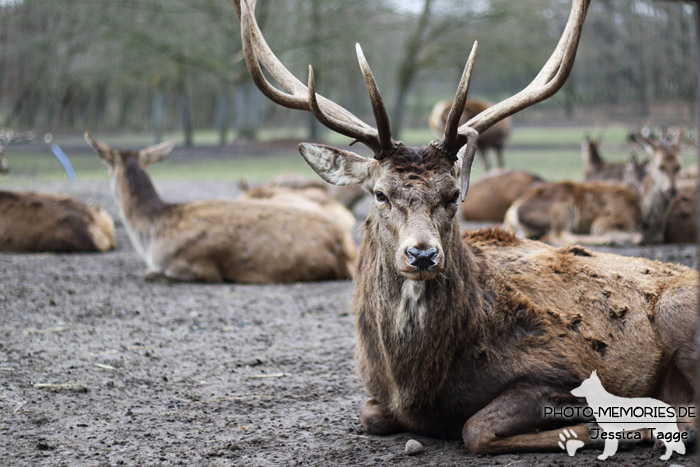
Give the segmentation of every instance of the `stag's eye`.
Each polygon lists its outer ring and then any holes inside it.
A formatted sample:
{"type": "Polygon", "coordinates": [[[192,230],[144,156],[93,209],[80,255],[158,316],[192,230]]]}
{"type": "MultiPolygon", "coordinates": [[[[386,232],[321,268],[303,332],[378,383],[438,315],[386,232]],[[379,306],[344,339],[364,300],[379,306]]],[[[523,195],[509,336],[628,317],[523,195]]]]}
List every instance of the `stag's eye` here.
{"type": "Polygon", "coordinates": [[[376,191],[375,193],[375,197],[378,202],[386,203],[388,202],[388,198],[387,197],[384,193],[380,191],[376,191]]]}
{"type": "Polygon", "coordinates": [[[459,193],[458,191],[454,193],[449,200],[448,205],[455,205],[458,203],[460,195],[460,191],[459,193]]]}

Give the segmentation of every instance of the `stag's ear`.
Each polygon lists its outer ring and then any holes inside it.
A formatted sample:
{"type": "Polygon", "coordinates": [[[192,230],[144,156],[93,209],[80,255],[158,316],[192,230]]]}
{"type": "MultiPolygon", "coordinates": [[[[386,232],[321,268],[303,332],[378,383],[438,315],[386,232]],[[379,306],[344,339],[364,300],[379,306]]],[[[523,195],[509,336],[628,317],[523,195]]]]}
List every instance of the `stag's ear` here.
{"type": "Polygon", "coordinates": [[[109,164],[113,164],[115,160],[115,153],[108,145],[103,142],[92,137],[88,131],[84,132],[84,137],[88,144],[95,150],[99,157],[109,164]]]}
{"type": "Polygon", "coordinates": [[[379,173],[380,165],[377,160],[363,157],[354,153],[324,145],[317,144],[301,143],[298,150],[307,162],[321,178],[330,183],[338,186],[360,184],[367,192],[372,190],[379,173]]]}
{"type": "Polygon", "coordinates": [[[150,146],[139,151],[139,160],[144,167],[148,167],[149,165],[166,159],[171,153],[175,144],[174,142],[164,142],[159,144],[150,146]]]}

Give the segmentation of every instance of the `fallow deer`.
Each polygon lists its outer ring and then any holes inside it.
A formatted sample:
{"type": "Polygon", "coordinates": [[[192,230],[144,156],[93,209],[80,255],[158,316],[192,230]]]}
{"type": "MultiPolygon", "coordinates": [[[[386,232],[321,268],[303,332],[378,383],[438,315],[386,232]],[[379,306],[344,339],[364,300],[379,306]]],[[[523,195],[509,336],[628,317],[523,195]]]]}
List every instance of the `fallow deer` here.
{"type": "MultiPolygon", "coordinates": [[[[504,162],[503,151],[510,135],[511,125],[511,119],[506,117],[493,125],[479,136],[478,145],[479,154],[487,171],[491,169],[491,164],[489,160],[487,151],[492,148],[495,152],[497,165],[500,169],[504,167],[504,162]]],[[[429,119],[429,125],[437,138],[444,134],[447,118],[452,106],[452,101],[446,100],[439,102],[434,106],[429,119]]],[[[462,114],[459,123],[461,125],[485,110],[489,108],[492,104],[478,100],[467,100],[462,114]]]]}
{"type": "Polygon", "coordinates": [[[266,283],[342,279],[349,278],[355,254],[354,246],[347,245],[346,235],[340,227],[326,215],[290,206],[282,206],[269,200],[214,200],[185,203],[169,203],[161,200],[146,171],[147,167],[168,157],[173,148],[173,143],[164,143],[135,151],[115,150],[86,133],[85,138],[107,165],[113,194],[120,208],[121,216],[133,246],[148,266],[145,278],[149,280],[162,278],[179,281],[266,283]]]}
{"type": "MultiPolygon", "coordinates": [[[[456,218],[457,202],[467,194],[469,176],[480,133],[501,119],[551,96],[563,85],[571,69],[590,0],[575,0],[560,43],[533,82],[516,94],[459,126],[477,46],[468,59],[443,137],[423,147],[409,147],[391,137],[388,117],[371,71],[359,46],[356,51],[373,106],[377,129],[370,126],[340,106],[316,93],[313,70],[309,68],[308,86],[296,79],[270,50],[254,17],[255,0],[232,0],[240,20],[244,58],[254,81],[264,94],[282,106],[311,111],[324,125],[373,149],[374,159],[321,144],[300,144],[301,155],[324,180],[339,185],[360,184],[376,199],[364,224],[364,233],[356,269],[353,302],[357,340],[356,357],[359,374],[372,398],[360,409],[360,421],[370,434],[386,434],[403,430],[437,436],[462,436],[469,450],[481,453],[558,450],[559,434],[544,415],[545,407],[579,402],[568,392],[596,370],[607,390],[621,396],[655,396],[675,404],[693,403],[697,356],[693,337],[698,301],[698,273],[686,267],[595,252],[579,247],[556,248],[531,240],[522,240],[499,229],[462,233],[456,218]],[[274,87],[263,73],[263,67],[284,90],[274,87]]],[[[588,445],[591,441],[585,424],[570,428],[588,445]]]]}
{"type": "Polygon", "coordinates": [[[108,213],[98,206],[89,205],[77,199],[67,196],[27,192],[0,191],[0,251],[13,252],[101,252],[115,248],[113,219],[108,213]]]}
{"type": "Polygon", "coordinates": [[[631,185],[639,191],[641,188],[641,183],[647,172],[648,161],[637,162],[636,155],[632,154],[627,162],[612,163],[605,160],[600,151],[600,138],[593,139],[587,135],[581,145],[582,149],[582,159],[584,166],[584,181],[618,181],[631,185]]]}
{"type": "Polygon", "coordinates": [[[468,221],[503,222],[505,214],[513,202],[536,186],[545,182],[539,176],[523,171],[513,171],[502,169],[495,169],[487,173],[483,178],[470,185],[466,198],[459,208],[463,219],[468,221]]]}
{"type": "Polygon", "coordinates": [[[680,156],[679,137],[670,142],[657,140],[639,136],[648,147],[651,155],[647,174],[641,182],[640,194],[628,184],[601,181],[548,183],[536,187],[513,203],[506,215],[505,223],[517,234],[529,238],[542,238],[550,243],[559,244],[565,243],[616,244],[662,243],[665,229],[666,212],[670,201],[677,193],[676,178],[680,169],[680,156]]]}

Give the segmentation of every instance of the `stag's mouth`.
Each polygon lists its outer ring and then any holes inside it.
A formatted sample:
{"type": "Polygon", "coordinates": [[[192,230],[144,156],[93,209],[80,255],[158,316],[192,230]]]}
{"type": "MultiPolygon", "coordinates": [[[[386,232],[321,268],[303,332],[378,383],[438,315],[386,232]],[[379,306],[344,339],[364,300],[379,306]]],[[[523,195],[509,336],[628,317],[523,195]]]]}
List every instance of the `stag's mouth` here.
{"type": "Polygon", "coordinates": [[[435,268],[432,270],[423,270],[407,271],[403,272],[404,277],[410,280],[419,281],[425,281],[434,279],[439,273],[439,268],[435,268]]]}

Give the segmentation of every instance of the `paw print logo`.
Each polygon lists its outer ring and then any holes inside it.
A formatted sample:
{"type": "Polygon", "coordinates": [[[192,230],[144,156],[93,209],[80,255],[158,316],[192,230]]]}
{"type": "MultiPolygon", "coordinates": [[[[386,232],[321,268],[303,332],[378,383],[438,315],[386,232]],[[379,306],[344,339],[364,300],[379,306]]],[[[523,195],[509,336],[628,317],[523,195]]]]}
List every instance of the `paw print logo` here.
{"type": "Polygon", "coordinates": [[[559,436],[560,440],[558,443],[559,447],[567,452],[569,456],[574,456],[577,450],[584,446],[584,442],[578,439],[578,437],[574,430],[567,429],[563,429],[559,436]]]}

